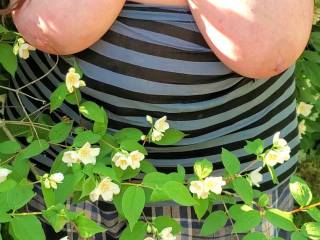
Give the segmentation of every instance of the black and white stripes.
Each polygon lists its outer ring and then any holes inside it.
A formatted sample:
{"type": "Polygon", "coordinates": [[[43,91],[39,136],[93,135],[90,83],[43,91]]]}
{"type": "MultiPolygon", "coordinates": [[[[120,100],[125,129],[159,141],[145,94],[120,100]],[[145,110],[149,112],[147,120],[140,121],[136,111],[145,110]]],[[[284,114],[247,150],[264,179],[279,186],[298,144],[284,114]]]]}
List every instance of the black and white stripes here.
{"type": "MultiPolygon", "coordinates": [[[[231,151],[239,157],[244,168],[254,159],[242,150],[246,140],[260,138],[264,140],[267,147],[271,145],[273,135],[279,130],[292,149],[292,158],[284,164],[275,168],[280,180],[284,180],[294,171],[299,142],[295,109],[295,85],[293,76],[294,66],[283,73],[270,79],[258,80],[242,77],[228,69],[210,50],[202,37],[189,10],[184,8],[162,7],[134,4],[127,4],[111,29],[96,43],[88,49],[74,56],[85,73],[84,79],[88,85],[83,90],[83,97],[88,100],[92,100],[105,107],[109,113],[109,125],[111,132],[126,127],[137,127],[146,131],[148,126],[145,120],[146,114],[157,118],[167,115],[170,125],[185,132],[189,135],[176,146],[162,147],[151,145],[147,146],[150,153],[148,157],[161,171],[170,172],[179,164],[186,166],[187,173],[191,173],[194,160],[206,158],[212,161],[217,174],[221,173],[222,165],[219,157],[222,147],[231,151]]],[[[21,86],[46,73],[55,64],[55,57],[38,52],[32,54],[30,60],[19,62],[19,69],[13,83],[15,87],[21,86]]],[[[44,79],[26,88],[26,92],[39,98],[49,100],[50,95],[59,83],[63,81],[69,65],[65,59],[61,59],[56,69],[44,79]]],[[[73,105],[64,104],[61,108],[61,115],[66,115],[79,122],[77,111],[73,105]]],[[[40,166],[45,169],[49,165],[52,157],[59,152],[60,148],[51,148],[46,157],[39,160],[40,166]]],[[[22,96],[22,100],[30,113],[40,107],[40,103],[22,96]]],[[[262,186],[264,190],[272,188],[270,176],[266,172],[262,186]]],[[[8,108],[8,116],[13,119],[23,114],[17,109],[8,108]]],[[[8,104],[18,106],[17,99],[10,93],[8,104]]]]}

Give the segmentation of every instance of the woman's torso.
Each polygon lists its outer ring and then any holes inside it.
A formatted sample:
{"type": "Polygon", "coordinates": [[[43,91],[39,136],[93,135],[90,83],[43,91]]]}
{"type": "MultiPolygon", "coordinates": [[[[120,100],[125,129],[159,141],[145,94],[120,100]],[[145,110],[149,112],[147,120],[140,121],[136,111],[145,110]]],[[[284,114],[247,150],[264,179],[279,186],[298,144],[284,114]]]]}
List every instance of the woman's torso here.
{"type": "MultiPolygon", "coordinates": [[[[244,168],[255,158],[243,152],[244,141],[259,138],[265,140],[266,147],[271,146],[274,132],[281,131],[281,136],[287,140],[292,149],[292,156],[291,160],[276,168],[280,181],[284,180],[294,171],[299,141],[295,111],[293,66],[282,74],[267,80],[256,80],[242,77],[233,72],[217,59],[208,47],[199,31],[190,11],[187,7],[169,7],[127,3],[111,29],[96,43],[86,50],[76,55],[76,59],[83,70],[87,87],[82,89],[84,98],[98,103],[108,109],[110,130],[114,131],[126,127],[138,127],[146,132],[148,127],[145,116],[150,115],[156,118],[166,115],[171,126],[185,132],[189,135],[175,146],[165,147],[148,146],[149,153],[148,159],[154,163],[160,171],[169,172],[175,171],[178,164],[183,165],[190,175],[193,171],[194,160],[206,158],[213,162],[216,173],[220,174],[223,168],[220,158],[221,148],[223,147],[231,151],[239,157],[244,168]]],[[[16,86],[22,85],[43,74],[54,64],[54,59],[50,56],[37,52],[26,62],[20,62],[20,67],[14,80],[16,86]]],[[[49,96],[59,83],[64,81],[65,74],[70,66],[63,58],[54,72],[48,76],[47,82],[41,81],[25,89],[32,94],[49,101],[49,96]]],[[[62,113],[78,122],[77,109],[65,103],[61,109],[62,113]]],[[[31,99],[23,98],[29,112],[37,109],[39,104],[31,99]]],[[[273,187],[269,174],[265,172],[262,190],[267,190],[273,187]]],[[[50,154],[40,161],[43,168],[50,164],[50,154]]],[[[9,95],[9,104],[17,104],[14,94],[9,95]]],[[[8,113],[11,118],[20,114],[9,108],[8,113]]],[[[60,151],[56,148],[51,148],[53,154],[60,151]]]]}

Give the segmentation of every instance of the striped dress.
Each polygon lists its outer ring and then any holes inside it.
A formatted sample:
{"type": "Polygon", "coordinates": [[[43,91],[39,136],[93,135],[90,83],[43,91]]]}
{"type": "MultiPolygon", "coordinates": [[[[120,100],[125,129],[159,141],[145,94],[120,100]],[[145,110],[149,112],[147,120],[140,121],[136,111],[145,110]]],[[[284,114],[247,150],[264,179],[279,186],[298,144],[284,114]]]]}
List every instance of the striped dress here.
{"type": "MultiPolygon", "coordinates": [[[[292,201],[288,196],[287,181],[291,174],[295,171],[299,141],[295,108],[295,98],[294,65],[278,76],[267,79],[258,80],[244,77],[233,72],[217,59],[208,46],[200,33],[189,9],[181,7],[165,7],[127,3],[109,31],[97,42],[89,48],[75,55],[77,62],[83,70],[87,87],[82,88],[83,99],[95,101],[108,111],[110,132],[126,127],[136,127],[146,132],[148,128],[145,116],[150,115],[156,118],[166,115],[171,127],[179,129],[188,134],[183,140],[174,146],[161,147],[152,145],[146,146],[149,152],[148,159],[157,166],[158,170],[166,173],[175,171],[178,164],[185,166],[187,175],[192,173],[195,160],[206,158],[213,162],[216,175],[222,174],[223,167],[220,156],[222,146],[238,156],[244,169],[255,157],[242,151],[246,140],[263,139],[266,147],[272,146],[272,137],[277,131],[281,131],[281,137],[285,138],[292,150],[290,160],[281,165],[275,167],[281,184],[277,186],[273,185],[270,175],[265,169],[261,189],[271,195],[273,206],[285,209],[291,207],[292,201]]],[[[199,232],[202,222],[197,220],[194,211],[189,207],[180,207],[171,202],[146,206],[145,213],[148,218],[165,215],[175,218],[182,226],[182,233],[176,238],[181,240],[198,239],[232,239],[230,227],[226,226],[223,230],[210,237],[200,237],[199,232]]],[[[80,205],[69,207],[75,209],[85,209],[90,217],[110,229],[107,233],[97,235],[94,239],[117,239],[126,224],[119,220],[113,205],[103,202],[94,203],[86,202],[80,205]]],[[[20,61],[18,70],[12,84],[16,87],[22,86],[47,72],[55,63],[56,57],[37,51],[26,61],[20,61]]],[[[29,94],[47,101],[59,83],[63,82],[67,71],[70,66],[66,58],[60,58],[58,65],[47,77],[23,90],[29,94]]],[[[47,172],[53,159],[61,149],[52,146],[47,153],[40,156],[35,160],[39,168],[47,172]]],[[[63,104],[60,110],[53,114],[53,118],[65,115],[79,123],[78,111],[73,105],[63,104]]],[[[21,96],[24,104],[29,112],[35,112],[41,105],[37,101],[21,96]]],[[[7,117],[15,119],[24,113],[20,109],[7,107],[7,117]]],[[[261,227],[272,235],[282,234],[266,224],[261,227]]],[[[8,105],[19,106],[18,101],[13,94],[9,94],[8,105]]],[[[36,198],[30,208],[41,208],[42,200],[36,198]]],[[[66,234],[49,233],[52,239],[58,239],[66,234]]],[[[68,228],[69,235],[73,235],[72,230],[68,228]]]]}

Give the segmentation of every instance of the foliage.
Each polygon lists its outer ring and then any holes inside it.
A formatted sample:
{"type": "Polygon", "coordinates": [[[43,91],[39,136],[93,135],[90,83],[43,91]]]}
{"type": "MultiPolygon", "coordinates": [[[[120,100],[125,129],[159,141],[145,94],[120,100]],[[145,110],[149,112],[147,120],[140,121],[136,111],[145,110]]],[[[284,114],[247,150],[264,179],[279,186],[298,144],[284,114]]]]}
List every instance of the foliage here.
{"type": "Polygon", "coordinates": [[[300,134],[302,135],[302,140],[301,148],[308,153],[315,150],[318,152],[320,147],[319,143],[320,137],[320,130],[319,126],[320,122],[320,55],[320,29],[319,25],[320,9],[320,0],[315,0],[315,11],[314,24],[308,46],[296,63],[296,71],[295,71],[297,87],[297,98],[298,104],[302,103],[310,104],[311,111],[303,111],[303,106],[299,110],[299,105],[298,105],[299,123],[300,134]]]}
{"type": "MultiPolygon", "coordinates": [[[[222,175],[217,175],[210,161],[202,158],[195,162],[193,176],[187,178],[183,167],[178,165],[177,172],[167,174],[159,172],[147,158],[148,153],[144,144],[149,143],[161,146],[177,144],[186,134],[169,126],[166,116],[156,120],[147,115],[146,120],[150,125],[150,129],[146,132],[133,128],[122,129],[115,133],[108,131],[108,112],[96,103],[82,98],[81,90],[86,84],[81,80],[82,74],[81,69],[75,64],[66,74],[66,82],[60,84],[50,97],[50,112],[57,111],[66,101],[78,108],[80,117],[91,123],[76,125],[70,119],[62,118],[56,123],[46,114],[25,112],[25,118],[17,120],[0,119],[0,238],[17,240],[46,239],[39,218],[44,217],[57,233],[67,225],[72,223],[81,238],[88,238],[107,230],[93,221],[83,212],[76,212],[68,208],[67,202],[74,204],[89,201],[103,200],[114,204],[118,212],[128,224],[119,239],[144,239],[147,235],[153,239],[172,240],[181,232],[181,227],[175,220],[165,216],[161,216],[154,219],[147,219],[143,212],[146,204],[164,201],[172,201],[179,205],[193,207],[202,226],[201,235],[210,236],[225,226],[228,220],[232,222],[234,235],[245,234],[244,239],[272,239],[267,233],[254,231],[263,221],[267,221],[277,228],[290,232],[293,239],[320,239],[320,203],[304,180],[297,176],[290,177],[290,191],[299,207],[291,211],[282,211],[271,206],[268,196],[255,188],[261,180],[260,166],[265,167],[270,173],[274,184],[278,182],[273,166],[288,160],[289,148],[286,142],[276,134],[271,149],[264,149],[263,140],[248,141],[244,149],[247,153],[256,155],[256,159],[246,169],[241,169],[239,159],[231,152],[226,149],[221,149],[221,159],[225,169],[222,175]],[[36,167],[31,162],[32,158],[47,151],[50,146],[58,146],[63,149],[56,157],[50,171],[44,174],[39,174],[36,167]],[[36,195],[35,186],[40,185],[45,207],[37,212],[30,212],[26,206],[36,195]],[[308,213],[310,219],[298,225],[294,222],[294,216],[302,212],[308,213]],[[224,210],[212,210],[216,203],[224,205],[224,210]],[[142,181],[132,180],[142,174],[142,181]],[[28,178],[31,174],[35,175],[35,181],[28,178]]],[[[299,102],[310,104],[301,106],[299,120],[307,127],[301,132],[304,151],[315,149],[316,141],[320,138],[319,121],[320,102],[317,98],[320,91],[320,74],[319,69],[320,33],[319,28],[315,26],[308,47],[297,63],[296,72],[299,102]]],[[[0,24],[0,86],[2,90],[13,91],[18,97],[22,94],[28,97],[33,97],[23,92],[23,88],[11,89],[6,84],[10,77],[16,74],[18,58],[26,58],[33,48],[22,40],[19,33],[9,30],[0,24]]],[[[5,102],[4,96],[0,101],[5,102]]],[[[41,79],[34,80],[31,84],[41,79]]]]}

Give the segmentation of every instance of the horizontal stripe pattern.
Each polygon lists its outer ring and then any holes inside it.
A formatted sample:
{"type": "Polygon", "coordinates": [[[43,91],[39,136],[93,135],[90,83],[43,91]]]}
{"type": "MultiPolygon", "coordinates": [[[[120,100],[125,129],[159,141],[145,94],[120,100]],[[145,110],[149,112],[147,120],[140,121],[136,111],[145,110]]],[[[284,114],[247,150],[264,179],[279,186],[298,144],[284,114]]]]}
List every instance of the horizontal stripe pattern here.
{"type": "MultiPolygon", "coordinates": [[[[261,138],[265,143],[265,147],[271,147],[273,135],[279,130],[292,149],[292,156],[289,161],[275,168],[280,180],[284,180],[294,172],[299,144],[295,106],[295,98],[294,65],[274,78],[257,80],[243,77],[231,71],[213,54],[205,42],[189,10],[184,8],[162,7],[134,4],[127,4],[109,31],[91,47],[75,55],[77,61],[83,70],[87,87],[82,89],[84,99],[95,101],[109,111],[109,129],[113,132],[125,127],[137,127],[147,133],[148,125],[145,120],[146,114],[157,118],[167,115],[170,125],[189,134],[181,142],[174,146],[158,146],[151,144],[146,146],[149,152],[148,160],[154,163],[160,171],[167,172],[175,171],[177,164],[183,165],[188,175],[193,173],[192,166],[197,159],[206,158],[213,162],[216,174],[221,174],[223,166],[220,159],[221,147],[226,148],[238,156],[244,169],[254,160],[254,156],[246,154],[243,150],[246,140],[261,138]]],[[[13,81],[14,87],[18,87],[43,75],[55,64],[56,57],[36,51],[27,61],[20,61],[16,77],[13,81]]],[[[70,65],[67,58],[62,58],[55,69],[44,79],[23,89],[26,93],[48,101],[51,93],[62,82],[70,65]]],[[[80,121],[76,107],[65,103],[52,117],[56,120],[64,114],[78,123],[80,121]]],[[[62,150],[57,147],[51,147],[49,151],[34,161],[44,170],[48,170],[52,158],[62,150]]],[[[38,101],[22,96],[21,98],[30,113],[42,106],[38,101]]],[[[269,189],[274,187],[269,174],[264,170],[264,181],[261,189],[269,189]]],[[[7,113],[9,118],[16,118],[24,114],[18,107],[8,109],[7,113]]],[[[7,105],[19,106],[18,99],[10,92],[7,105]]]]}

